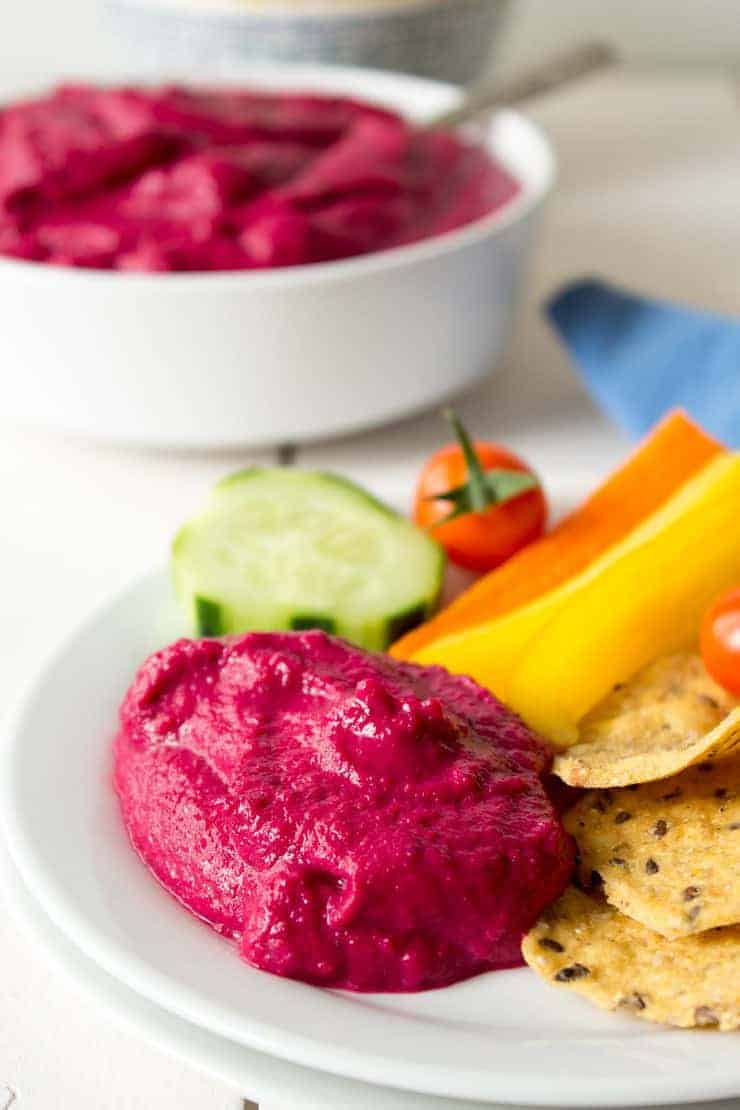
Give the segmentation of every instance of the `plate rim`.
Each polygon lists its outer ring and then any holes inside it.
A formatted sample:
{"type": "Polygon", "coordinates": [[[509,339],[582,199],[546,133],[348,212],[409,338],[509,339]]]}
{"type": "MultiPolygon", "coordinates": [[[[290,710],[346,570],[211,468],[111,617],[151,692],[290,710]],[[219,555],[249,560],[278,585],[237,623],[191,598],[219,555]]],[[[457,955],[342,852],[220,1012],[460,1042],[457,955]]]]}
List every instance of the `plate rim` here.
{"type": "MultiPolygon", "coordinates": [[[[311,1084],[306,1110],[323,1110],[333,1106],[356,1110],[370,1104],[365,1095],[377,1105],[378,1092],[391,1101],[383,1110],[420,1110],[418,1095],[368,1084],[304,1067],[254,1050],[195,1025],[138,994],[98,965],[58,928],[30,892],[6,849],[0,843],[0,877],[9,896],[12,922],[30,933],[46,958],[96,1006],[109,1015],[113,1024],[146,1041],[167,1056],[181,1060],[220,1081],[238,1088],[240,1094],[287,1106],[300,1096],[306,1097],[306,1083],[311,1084]],[[238,1067],[230,1067],[228,1048],[240,1056],[238,1067]]],[[[494,1105],[438,1099],[430,1109],[425,1095],[424,1110],[495,1110],[494,1105]]]]}
{"type": "MultiPolygon", "coordinates": [[[[136,954],[125,952],[90,921],[61,882],[50,872],[27,830],[15,796],[16,761],[25,718],[30,715],[49,678],[65,656],[88,634],[112,619],[116,609],[139,593],[165,581],[162,570],[138,577],[94,609],[66,636],[57,641],[29,682],[4,723],[0,754],[0,816],[10,854],[29,892],[65,936],[91,960],[111,976],[166,1011],[211,1032],[278,1059],[383,1088],[379,1075],[387,1086],[404,1091],[467,1101],[495,1099],[501,1105],[593,1107],[594,1103],[594,1077],[569,1073],[570,1085],[566,1092],[550,1073],[540,1074],[535,1068],[508,1073],[493,1069],[437,1067],[432,1081],[428,1065],[320,1040],[302,1033],[288,1032],[263,1019],[250,1017],[247,1030],[242,1022],[236,1028],[225,1007],[198,998],[195,989],[177,982],[136,954]],[[498,1088],[492,1096],[492,1082],[498,1088]]],[[[611,1076],[608,1091],[599,1090],[599,1104],[604,1107],[680,1104],[740,1096],[740,1056],[738,1071],[734,1076],[701,1069],[701,1057],[677,1083],[660,1069],[641,1075],[638,1095],[632,1075],[611,1076]]],[[[680,1037],[683,1032],[654,1026],[635,1039],[641,1045],[659,1034],[680,1037]]],[[[683,1036],[701,1037],[684,1031],[683,1036]]]]}

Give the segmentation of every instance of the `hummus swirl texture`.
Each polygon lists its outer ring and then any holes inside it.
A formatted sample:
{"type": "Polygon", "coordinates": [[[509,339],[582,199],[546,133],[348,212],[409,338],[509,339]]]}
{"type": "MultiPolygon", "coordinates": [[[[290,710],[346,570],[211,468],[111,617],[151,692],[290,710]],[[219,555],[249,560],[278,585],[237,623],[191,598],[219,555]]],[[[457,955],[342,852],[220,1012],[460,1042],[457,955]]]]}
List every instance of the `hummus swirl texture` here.
{"type": "Polygon", "coordinates": [[[416,241],[462,226],[495,210],[520,191],[517,182],[482,149],[452,133],[423,133],[390,111],[346,98],[238,89],[65,85],[42,97],[11,104],[0,110],[0,255],[79,267],[152,272],[262,269],[342,259],[416,241]]]}
{"type": "Polygon", "coordinates": [[[573,850],[542,785],[551,760],[546,745],[496,699],[467,678],[365,652],[319,632],[252,633],[226,640],[180,640],[147,659],[123,701],[115,750],[115,783],[128,833],[138,853],[167,890],[216,930],[235,940],[248,963],[277,974],[327,986],[366,991],[411,991],[442,986],[481,972],[521,964],[520,941],[544,907],[560,895],[572,872],[573,850]]]}

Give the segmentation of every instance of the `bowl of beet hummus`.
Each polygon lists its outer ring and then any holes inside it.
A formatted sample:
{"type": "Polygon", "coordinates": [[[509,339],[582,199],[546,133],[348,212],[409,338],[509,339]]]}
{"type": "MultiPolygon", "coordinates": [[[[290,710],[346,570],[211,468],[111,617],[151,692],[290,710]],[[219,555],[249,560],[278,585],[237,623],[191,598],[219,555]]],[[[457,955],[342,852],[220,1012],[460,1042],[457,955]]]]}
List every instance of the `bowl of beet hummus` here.
{"type": "Polygon", "coordinates": [[[418,123],[455,102],[453,88],[419,79],[357,70],[256,68],[237,83],[67,84],[0,107],[0,359],[9,367],[23,357],[7,410],[18,420],[101,438],[150,445],[209,446],[312,438],[379,422],[441,399],[490,370],[505,336],[542,202],[552,180],[552,160],[546,142],[531,124],[512,112],[497,116],[484,135],[426,130],[418,123]]]}
{"type": "Polygon", "coordinates": [[[543,784],[551,761],[547,746],[494,697],[467,678],[365,652],[323,632],[300,633],[253,633],[221,640],[180,640],[149,658],[139,670],[123,702],[115,748],[115,783],[126,828],[133,846],[162,885],[191,912],[231,941],[252,967],[314,984],[357,991],[414,991],[442,987],[489,970],[519,966],[521,937],[567,883],[573,867],[573,849],[543,784]]]}

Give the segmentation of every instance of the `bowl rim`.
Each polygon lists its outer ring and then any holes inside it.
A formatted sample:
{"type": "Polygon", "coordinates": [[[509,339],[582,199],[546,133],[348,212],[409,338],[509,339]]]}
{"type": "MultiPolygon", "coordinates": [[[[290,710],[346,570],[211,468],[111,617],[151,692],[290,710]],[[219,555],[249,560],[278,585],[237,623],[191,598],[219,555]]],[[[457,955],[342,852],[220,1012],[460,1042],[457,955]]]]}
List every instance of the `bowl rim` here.
{"type": "MultiPolygon", "coordinates": [[[[192,15],[221,17],[226,16],[249,19],[288,21],[295,24],[317,20],[367,22],[387,16],[412,15],[453,7],[459,0],[308,0],[305,7],[297,9],[291,0],[272,0],[269,4],[262,0],[195,0],[107,0],[120,6],[180,12],[186,18],[192,15]]],[[[487,9],[493,4],[505,10],[512,0],[467,0],[468,3],[487,9]]]]}
{"type": "MultiPolygon", "coordinates": [[[[111,286],[185,290],[193,287],[200,290],[241,286],[255,290],[316,286],[405,268],[453,255],[500,233],[524,219],[543,202],[555,183],[557,164],[553,148],[543,129],[515,109],[505,109],[492,116],[485,133],[485,147],[492,152],[496,133],[502,124],[519,133],[535,148],[540,165],[527,173],[512,168],[522,189],[502,207],[464,226],[415,242],[341,260],[259,270],[148,272],[129,272],[89,269],[0,256],[0,277],[9,273],[31,282],[73,282],[83,285],[111,286]]],[[[462,97],[462,89],[452,84],[426,78],[368,68],[322,64],[256,63],[202,77],[201,84],[263,83],[268,87],[300,89],[307,84],[316,86],[310,91],[355,96],[388,106],[393,99],[391,87],[398,92],[397,110],[423,123],[424,114],[408,108],[414,94],[435,101],[435,107],[453,107],[462,97]]]]}

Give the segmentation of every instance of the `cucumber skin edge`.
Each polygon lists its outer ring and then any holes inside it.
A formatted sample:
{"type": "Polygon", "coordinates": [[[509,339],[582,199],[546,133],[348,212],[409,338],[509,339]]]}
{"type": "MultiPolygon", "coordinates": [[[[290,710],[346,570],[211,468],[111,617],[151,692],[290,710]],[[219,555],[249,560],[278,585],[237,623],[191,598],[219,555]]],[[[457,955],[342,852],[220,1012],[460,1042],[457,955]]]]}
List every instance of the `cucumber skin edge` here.
{"type": "Polygon", "coordinates": [[[196,634],[200,637],[216,637],[226,634],[227,630],[223,609],[220,603],[211,599],[196,595],[193,600],[194,604],[194,622],[196,634]]]}
{"type": "Polygon", "coordinates": [[[332,635],[337,635],[337,627],[336,622],[333,617],[325,617],[318,614],[297,614],[290,619],[289,630],[294,631],[301,631],[320,630],[332,635]]]}

